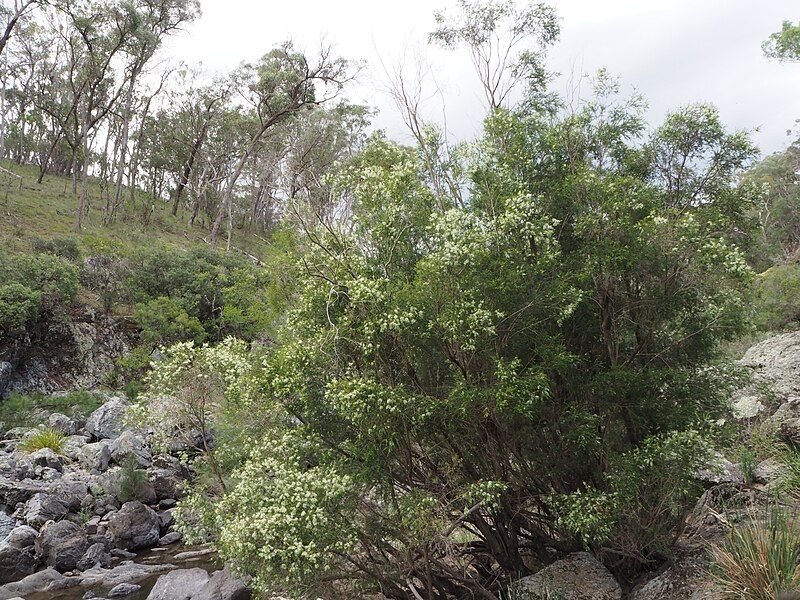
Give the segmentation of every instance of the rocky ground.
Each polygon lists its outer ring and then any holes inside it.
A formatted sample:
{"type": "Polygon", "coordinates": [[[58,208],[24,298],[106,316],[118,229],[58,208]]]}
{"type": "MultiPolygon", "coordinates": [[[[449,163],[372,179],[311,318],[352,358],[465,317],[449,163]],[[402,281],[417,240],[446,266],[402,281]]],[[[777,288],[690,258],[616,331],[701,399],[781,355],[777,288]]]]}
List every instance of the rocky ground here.
{"type": "Polygon", "coordinates": [[[180,549],[181,535],[173,529],[173,511],[191,471],[174,455],[154,453],[146,434],[124,428],[125,400],[114,395],[82,423],[61,414],[50,414],[47,425],[68,436],[59,454],[48,448],[29,453],[18,447],[36,429],[18,428],[7,431],[0,445],[0,534],[0,600],[15,598],[146,598],[150,600],[243,600],[251,596],[246,587],[225,569],[209,571],[193,565],[199,561],[206,565],[214,565],[209,549],[180,549]],[[136,487],[136,500],[121,501],[123,465],[132,459],[145,474],[136,487]]]}
{"type": "MultiPolygon", "coordinates": [[[[125,398],[112,395],[82,423],[61,414],[49,414],[46,424],[68,436],[60,454],[46,448],[29,454],[18,447],[34,430],[21,427],[8,431],[0,442],[0,556],[0,600],[23,598],[30,600],[121,598],[132,600],[244,600],[251,596],[244,583],[218,564],[209,548],[183,548],[180,534],[173,529],[173,511],[192,472],[174,454],[156,453],[146,433],[124,428],[125,398]],[[147,475],[137,490],[138,500],[121,502],[119,489],[124,463],[133,460],[147,475]]],[[[589,553],[575,553],[518,582],[523,597],[571,600],[706,600],[720,597],[708,569],[708,545],[721,540],[732,524],[748,518],[747,507],[769,504],[773,487],[781,475],[781,464],[769,458],[756,466],[753,482],[746,486],[740,466],[722,457],[696,476],[707,488],[688,518],[671,562],[630,589],[624,589],[601,563],[589,553]]],[[[753,384],[735,395],[734,418],[745,428],[761,422],[776,432],[777,440],[800,442],[800,331],[777,336],[752,347],[739,362],[753,374],[753,384]]]]}

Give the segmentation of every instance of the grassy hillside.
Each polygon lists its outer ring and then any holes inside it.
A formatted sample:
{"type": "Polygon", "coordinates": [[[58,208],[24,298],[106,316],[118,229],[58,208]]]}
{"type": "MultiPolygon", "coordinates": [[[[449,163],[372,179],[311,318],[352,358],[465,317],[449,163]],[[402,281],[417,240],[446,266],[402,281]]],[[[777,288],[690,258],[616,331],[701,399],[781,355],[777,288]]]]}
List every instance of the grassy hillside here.
{"type": "MultiPolygon", "coordinates": [[[[96,250],[104,252],[116,250],[125,255],[136,249],[155,246],[188,248],[207,244],[209,230],[200,223],[200,216],[193,228],[187,226],[188,215],[180,210],[176,218],[171,215],[169,204],[158,200],[148,228],[140,223],[141,199],[150,198],[137,191],[137,206],[127,203],[125,210],[115,224],[102,225],[102,211],[105,201],[98,182],[92,181],[90,187],[90,210],[81,232],[75,231],[75,214],[78,198],[71,193],[69,179],[46,175],[41,185],[36,182],[38,171],[37,167],[16,165],[3,161],[3,166],[19,176],[21,180],[0,172],[0,248],[23,252],[29,250],[34,240],[62,237],[74,237],[87,255],[96,250]]],[[[234,247],[259,257],[264,257],[268,243],[259,236],[236,229],[233,240],[234,247]]]]}

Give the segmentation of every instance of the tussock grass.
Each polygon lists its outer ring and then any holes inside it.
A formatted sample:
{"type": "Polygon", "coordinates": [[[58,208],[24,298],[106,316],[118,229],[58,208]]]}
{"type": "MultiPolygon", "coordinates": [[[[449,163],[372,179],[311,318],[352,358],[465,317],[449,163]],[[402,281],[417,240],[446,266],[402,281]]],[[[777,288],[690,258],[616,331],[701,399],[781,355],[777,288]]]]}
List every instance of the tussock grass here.
{"type": "Polygon", "coordinates": [[[778,600],[783,592],[800,590],[800,523],[796,515],[779,506],[773,506],[760,513],[754,511],[746,521],[732,528],[725,539],[711,550],[713,562],[711,574],[722,590],[722,598],[742,600],[778,600]]]}
{"type": "Polygon", "coordinates": [[[34,452],[44,448],[48,448],[59,454],[62,451],[66,436],[57,430],[50,428],[45,428],[36,432],[19,443],[19,449],[25,452],[34,452]]]}

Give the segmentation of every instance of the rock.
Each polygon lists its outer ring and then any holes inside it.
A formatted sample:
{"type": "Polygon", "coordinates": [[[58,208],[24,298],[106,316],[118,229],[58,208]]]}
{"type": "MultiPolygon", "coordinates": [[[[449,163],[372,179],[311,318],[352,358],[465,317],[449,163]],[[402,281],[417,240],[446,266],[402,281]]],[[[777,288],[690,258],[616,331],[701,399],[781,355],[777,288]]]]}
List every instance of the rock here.
{"type": "Polygon", "coordinates": [[[63,459],[50,448],[42,448],[30,454],[29,459],[34,466],[34,468],[39,467],[44,467],[53,469],[59,472],[63,472],[63,459]]]}
{"type": "Polygon", "coordinates": [[[130,430],[125,430],[110,444],[111,457],[112,461],[119,465],[123,465],[128,456],[133,456],[141,467],[149,467],[151,463],[151,453],[145,446],[143,440],[130,430]]]}
{"type": "Polygon", "coordinates": [[[131,501],[124,504],[121,509],[109,519],[109,531],[113,544],[117,547],[132,551],[139,550],[151,547],[158,542],[160,535],[160,520],[153,510],[138,501],[131,501]]]}
{"type": "Polygon", "coordinates": [[[118,557],[126,559],[131,559],[137,557],[136,553],[132,552],[119,548],[115,548],[111,550],[111,554],[118,557]]]}
{"type": "Polygon", "coordinates": [[[570,555],[548,566],[533,575],[518,580],[514,585],[515,590],[521,592],[523,598],[535,600],[557,597],[562,600],[622,600],[622,589],[607,569],[591,553],[579,552],[570,555]]]}
{"type": "Polygon", "coordinates": [[[107,569],[97,566],[84,572],[81,576],[81,584],[85,587],[92,587],[97,585],[101,585],[105,587],[113,587],[122,583],[133,583],[141,581],[154,575],[175,569],[175,565],[167,563],[157,564],[140,564],[129,561],[125,561],[112,569],[107,569]]]}
{"type": "Polygon", "coordinates": [[[147,600],[192,600],[197,593],[209,582],[209,575],[205,570],[198,568],[192,568],[190,569],[180,569],[172,571],[158,578],[155,585],[147,597],[147,600]]]}
{"type": "Polygon", "coordinates": [[[778,480],[782,476],[785,471],[785,466],[780,462],[773,458],[768,458],[758,464],[754,470],[753,475],[755,483],[764,484],[768,484],[778,480]]]}
{"type": "Polygon", "coordinates": [[[15,519],[0,510],[0,540],[4,540],[11,532],[16,527],[16,523],[15,519]]]}
{"type": "Polygon", "coordinates": [[[94,411],[87,420],[85,427],[86,432],[96,439],[111,439],[115,438],[121,434],[124,428],[124,420],[126,409],[125,404],[118,398],[112,398],[94,411]]]}
{"type": "Polygon", "coordinates": [[[210,548],[205,549],[190,551],[181,552],[175,555],[175,560],[182,561],[186,561],[198,558],[206,557],[215,553],[214,549],[210,548]]]}
{"type": "Polygon", "coordinates": [[[62,445],[62,454],[66,457],[73,461],[78,461],[83,449],[89,441],[88,437],[80,435],[71,435],[65,439],[62,445]]]}
{"type": "Polygon", "coordinates": [[[158,541],[158,546],[167,546],[177,542],[181,540],[182,536],[179,532],[175,532],[173,531],[161,537],[158,541]]]}
{"type": "Polygon", "coordinates": [[[36,571],[37,559],[35,554],[34,543],[37,535],[35,530],[27,526],[21,526],[11,531],[3,542],[0,542],[0,584],[16,581],[36,571]]]}
{"type": "Polygon", "coordinates": [[[629,595],[629,600],[705,600],[719,597],[718,591],[709,573],[708,566],[698,558],[686,558],[668,568],[660,574],[644,584],[635,588],[629,595]]]}
{"type": "Polygon", "coordinates": [[[148,478],[153,487],[156,496],[158,500],[175,499],[182,497],[183,477],[175,470],[170,468],[154,467],[148,468],[148,478]]]}
{"type": "Polygon", "coordinates": [[[224,569],[213,573],[208,581],[196,594],[192,596],[192,600],[250,600],[251,596],[251,592],[247,588],[242,581],[232,575],[227,567],[224,569]]]}
{"type": "Polygon", "coordinates": [[[104,543],[99,542],[93,544],[87,549],[82,558],[78,562],[76,567],[80,570],[85,571],[93,567],[98,565],[106,568],[110,566],[112,559],[111,554],[104,543]]]}
{"type": "Polygon", "coordinates": [[[24,518],[27,524],[38,529],[44,525],[47,521],[57,521],[63,519],[69,512],[66,503],[56,495],[51,493],[37,493],[27,502],[23,511],[24,518]]]}
{"type": "Polygon", "coordinates": [[[48,419],[48,426],[63,434],[69,436],[77,434],[77,425],[74,420],[65,415],[58,413],[52,413],[48,419]]]}
{"type": "Polygon", "coordinates": [[[128,583],[122,583],[113,587],[107,594],[107,598],[119,598],[131,595],[137,592],[141,589],[140,585],[128,583]]]}
{"type": "Polygon", "coordinates": [[[800,330],[776,336],[754,345],[747,351],[738,363],[752,370],[757,380],[770,383],[773,390],[778,396],[779,401],[784,398],[800,395],[800,330]]]}
{"type": "Polygon", "coordinates": [[[6,361],[0,361],[0,398],[4,398],[4,393],[11,382],[13,373],[13,368],[12,364],[6,361]]]}
{"type": "Polygon", "coordinates": [[[63,575],[54,569],[50,568],[31,574],[19,581],[0,586],[0,600],[9,599],[16,597],[27,597],[34,594],[41,593],[47,593],[51,594],[58,591],[79,585],[81,579],[77,577],[68,577],[63,575]]]}
{"type": "Polygon", "coordinates": [[[744,485],[744,478],[740,468],[725,458],[721,454],[717,454],[707,466],[697,471],[694,476],[696,480],[708,486],[712,486],[727,483],[738,485],[744,485]]]}
{"type": "Polygon", "coordinates": [[[39,533],[35,543],[36,553],[48,564],[60,572],[72,571],[76,568],[78,563],[87,551],[88,545],[87,537],[83,528],[70,521],[60,521],[56,523],[47,523],[39,533]]]}
{"type": "Polygon", "coordinates": [[[174,514],[174,509],[171,508],[160,512],[158,514],[162,529],[166,530],[173,525],[175,521],[174,514]]]}
{"type": "Polygon", "coordinates": [[[92,471],[103,472],[108,469],[111,458],[110,444],[104,440],[98,442],[85,444],[81,449],[77,457],[78,462],[86,469],[92,471]]]}
{"type": "Polygon", "coordinates": [[[784,440],[791,443],[800,443],[800,396],[790,396],[785,401],[770,418],[777,431],[779,437],[784,440]]]}

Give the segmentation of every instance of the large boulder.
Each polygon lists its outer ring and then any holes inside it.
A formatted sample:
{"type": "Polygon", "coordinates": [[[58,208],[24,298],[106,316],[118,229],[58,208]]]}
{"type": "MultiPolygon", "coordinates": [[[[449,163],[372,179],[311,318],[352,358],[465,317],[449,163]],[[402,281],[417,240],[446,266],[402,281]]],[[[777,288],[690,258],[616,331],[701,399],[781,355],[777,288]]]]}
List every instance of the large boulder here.
{"type": "Polygon", "coordinates": [[[240,579],[234,577],[226,567],[222,570],[214,572],[206,583],[197,593],[193,595],[191,600],[250,600],[251,596],[251,592],[240,579]]]}
{"type": "Polygon", "coordinates": [[[642,585],[635,588],[629,595],[629,600],[706,600],[720,597],[719,591],[710,574],[707,563],[696,557],[688,557],[669,567],[652,579],[642,585]]]}
{"type": "Polygon", "coordinates": [[[63,458],[57,454],[50,448],[42,448],[29,454],[29,459],[33,465],[35,470],[38,467],[44,467],[53,469],[59,472],[63,472],[63,458]]]}
{"type": "Polygon", "coordinates": [[[4,540],[16,526],[17,524],[15,519],[4,512],[0,511],[0,540],[4,540]]]}
{"type": "Polygon", "coordinates": [[[563,600],[622,600],[622,588],[608,570],[592,554],[580,552],[569,555],[532,575],[519,580],[513,585],[520,598],[535,600],[544,600],[552,598],[563,600]]]}
{"type": "Polygon", "coordinates": [[[54,493],[36,493],[26,504],[23,512],[23,516],[27,524],[38,529],[43,526],[46,522],[59,520],[65,517],[69,511],[67,505],[63,499],[54,493]]]}
{"type": "Polygon", "coordinates": [[[800,396],[789,396],[778,408],[774,414],[769,418],[774,425],[779,437],[788,442],[795,444],[800,443],[800,396]]]}
{"type": "Polygon", "coordinates": [[[85,530],[77,524],[67,520],[54,523],[50,521],[41,529],[35,543],[36,553],[48,564],[60,572],[73,571],[88,549],[88,542],[85,530]]]}
{"type": "Polygon", "coordinates": [[[172,571],[159,577],[146,600],[193,600],[196,594],[198,594],[209,581],[209,575],[205,570],[198,568],[193,568],[189,569],[180,569],[172,571]]]}
{"type": "Polygon", "coordinates": [[[59,413],[52,413],[48,419],[48,426],[65,435],[70,436],[76,434],[78,427],[74,420],[67,416],[59,413]]]}
{"type": "Polygon", "coordinates": [[[130,456],[134,457],[139,466],[144,467],[149,467],[151,463],[151,453],[146,447],[144,441],[132,431],[126,430],[119,435],[110,445],[111,458],[113,462],[119,465],[123,465],[126,459],[130,456]]]}
{"type": "Polygon", "coordinates": [[[148,478],[153,487],[158,500],[171,499],[177,499],[183,497],[183,486],[184,482],[183,469],[178,460],[164,455],[155,456],[152,462],[152,466],[148,470],[148,478]]]}
{"type": "Polygon", "coordinates": [[[113,545],[126,550],[133,551],[149,548],[157,544],[160,537],[160,521],[158,515],[150,508],[138,501],[131,501],[126,503],[108,519],[108,529],[113,545]]]}
{"type": "Polygon", "coordinates": [[[63,575],[53,568],[49,568],[32,574],[19,581],[0,586],[0,599],[9,599],[17,597],[26,598],[35,594],[48,594],[48,597],[54,598],[61,597],[55,592],[80,585],[81,581],[79,577],[68,577],[63,575]]]}
{"type": "Polygon", "coordinates": [[[98,542],[91,545],[86,551],[76,565],[78,569],[85,571],[93,567],[98,566],[106,568],[110,566],[112,559],[111,555],[106,545],[101,542],[98,542]]]}
{"type": "Polygon", "coordinates": [[[87,420],[84,430],[96,439],[113,439],[120,435],[124,429],[124,419],[126,411],[126,405],[118,398],[111,398],[91,414],[87,420]]]}
{"type": "Polygon", "coordinates": [[[0,545],[0,585],[19,580],[35,572],[37,565],[37,560],[34,547],[36,536],[36,531],[28,526],[21,526],[13,530],[0,545]]]}
{"type": "Polygon", "coordinates": [[[77,459],[80,465],[90,471],[102,472],[108,469],[111,458],[110,444],[106,441],[85,444],[77,455],[77,459]]]}
{"type": "Polygon", "coordinates": [[[780,400],[793,396],[800,396],[800,330],[775,336],[759,343],[749,348],[740,361],[741,365],[750,369],[758,381],[770,383],[773,390],[780,400]]]}

